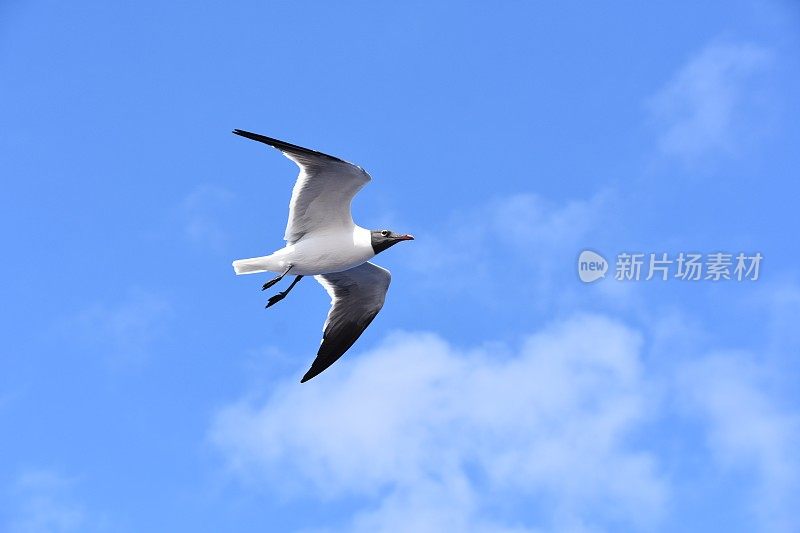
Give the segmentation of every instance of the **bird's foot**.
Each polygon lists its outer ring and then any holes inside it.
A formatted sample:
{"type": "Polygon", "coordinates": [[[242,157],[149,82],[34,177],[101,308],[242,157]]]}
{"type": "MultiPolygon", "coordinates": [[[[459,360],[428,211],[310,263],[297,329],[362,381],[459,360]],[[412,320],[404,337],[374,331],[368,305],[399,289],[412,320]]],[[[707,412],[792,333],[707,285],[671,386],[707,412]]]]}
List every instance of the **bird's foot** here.
{"type": "Polygon", "coordinates": [[[280,292],[275,295],[269,298],[268,302],[265,308],[268,308],[277,303],[285,298],[286,294],[285,292],[280,292]]]}
{"type": "Polygon", "coordinates": [[[279,277],[268,281],[268,282],[264,283],[262,287],[262,291],[266,290],[270,288],[280,281],[283,278],[279,277]]]}

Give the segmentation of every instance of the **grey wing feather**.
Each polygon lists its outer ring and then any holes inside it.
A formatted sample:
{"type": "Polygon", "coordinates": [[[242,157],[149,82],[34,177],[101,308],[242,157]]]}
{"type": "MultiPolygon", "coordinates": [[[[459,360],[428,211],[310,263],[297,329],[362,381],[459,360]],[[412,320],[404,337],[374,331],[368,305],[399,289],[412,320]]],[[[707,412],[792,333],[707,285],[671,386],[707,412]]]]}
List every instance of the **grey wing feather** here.
{"type": "Polygon", "coordinates": [[[328,368],[346,352],[356,341],[382,308],[391,279],[389,271],[372,263],[368,262],[342,272],[314,276],[331,296],[332,305],[323,328],[323,339],[317,355],[311,367],[303,377],[301,383],[309,380],[328,368]]]}
{"type": "Polygon", "coordinates": [[[233,130],[237,134],[273,146],[298,165],[300,172],[294,186],[289,206],[289,217],[284,238],[290,244],[297,242],[310,232],[340,228],[352,228],[351,202],[356,193],[371,179],[368,173],[359,167],[336,157],[261,135],[241,130],[233,130]]]}

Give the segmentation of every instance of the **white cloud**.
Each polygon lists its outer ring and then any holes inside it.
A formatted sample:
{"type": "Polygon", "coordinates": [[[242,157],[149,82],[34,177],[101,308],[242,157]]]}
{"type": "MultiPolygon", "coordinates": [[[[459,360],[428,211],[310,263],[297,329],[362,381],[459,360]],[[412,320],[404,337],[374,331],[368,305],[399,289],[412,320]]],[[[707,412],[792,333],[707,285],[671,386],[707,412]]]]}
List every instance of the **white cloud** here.
{"type": "Polygon", "coordinates": [[[752,505],[763,531],[782,532],[796,531],[800,522],[797,517],[797,499],[800,494],[800,415],[779,404],[773,390],[773,380],[764,366],[755,364],[752,354],[728,354],[711,355],[685,367],[680,376],[680,392],[686,395],[685,407],[705,418],[708,424],[708,442],[715,460],[722,466],[729,469],[753,469],[759,482],[749,488],[752,505]]]}
{"type": "Polygon", "coordinates": [[[216,418],[211,437],[224,453],[231,470],[246,479],[263,482],[282,492],[323,498],[353,496],[367,502],[355,512],[348,528],[363,531],[522,531],[531,526],[577,532],[612,521],[625,523],[631,528],[642,528],[657,522],[668,494],[653,456],[629,443],[630,432],[649,417],[647,387],[641,368],[639,335],[616,321],[597,316],[577,316],[527,338],[516,351],[495,346],[460,350],[434,334],[396,334],[376,349],[361,356],[350,354],[348,364],[334,367],[309,386],[298,387],[294,379],[277,387],[263,403],[249,398],[223,409],[216,418]],[[531,514],[526,524],[508,523],[501,510],[508,505],[520,506],[531,514]]]}
{"type": "Polygon", "coordinates": [[[231,192],[221,187],[206,184],[198,187],[184,198],[180,205],[180,214],[182,221],[184,234],[193,243],[218,250],[223,246],[227,239],[226,234],[217,220],[218,213],[230,204],[234,196],[231,192]]]}
{"type": "Polygon", "coordinates": [[[741,146],[740,139],[759,127],[760,121],[756,115],[762,111],[754,87],[757,76],[770,63],[770,53],[765,49],[750,43],[717,43],[708,46],[693,57],[677,73],[648,103],[654,120],[660,127],[658,144],[663,154],[678,157],[686,161],[693,161],[711,154],[724,153],[729,154],[741,146]]]}

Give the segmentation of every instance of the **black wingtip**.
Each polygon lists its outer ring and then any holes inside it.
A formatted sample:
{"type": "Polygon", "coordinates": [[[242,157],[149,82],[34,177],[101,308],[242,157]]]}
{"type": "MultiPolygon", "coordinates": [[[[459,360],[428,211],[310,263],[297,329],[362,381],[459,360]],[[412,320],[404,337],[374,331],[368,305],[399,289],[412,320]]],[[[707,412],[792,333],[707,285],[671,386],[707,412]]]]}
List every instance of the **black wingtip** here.
{"type": "Polygon", "coordinates": [[[231,133],[241,136],[254,140],[268,144],[271,144],[271,141],[275,141],[275,140],[265,136],[244,130],[238,129],[234,129],[231,133]]]}
{"type": "Polygon", "coordinates": [[[301,379],[300,383],[304,383],[312,379],[318,375],[328,367],[323,368],[319,368],[318,366],[313,365],[305,374],[301,379]]]}
{"type": "Polygon", "coordinates": [[[317,157],[321,157],[340,162],[346,162],[337,157],[314,150],[306,148],[273,138],[244,130],[238,129],[234,129],[231,133],[266,144],[284,152],[305,154],[317,157]]]}

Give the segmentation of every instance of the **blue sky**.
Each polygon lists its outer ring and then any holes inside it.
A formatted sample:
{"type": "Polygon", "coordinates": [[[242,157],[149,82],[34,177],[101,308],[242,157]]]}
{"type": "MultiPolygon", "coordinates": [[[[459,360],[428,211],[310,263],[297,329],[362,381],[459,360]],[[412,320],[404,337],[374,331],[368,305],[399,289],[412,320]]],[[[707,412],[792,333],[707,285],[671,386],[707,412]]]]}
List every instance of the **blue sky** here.
{"type": "Polygon", "coordinates": [[[7,1],[0,6],[0,142],[5,192],[1,197],[3,356],[0,360],[0,530],[13,532],[262,531],[797,531],[800,494],[800,363],[800,255],[796,240],[800,125],[800,13],[792,2],[620,3],[402,4],[243,3],[225,4],[7,1]],[[375,179],[354,201],[354,218],[363,226],[414,233],[418,240],[390,249],[376,260],[394,273],[386,307],[355,347],[335,366],[302,387],[298,382],[313,358],[329,300],[320,285],[305,279],[279,307],[265,311],[261,276],[234,277],[229,262],[280,248],[295,167],[276,152],[230,134],[233,127],[255,131],[341,156],[366,168],[375,179]],[[575,260],[582,249],[597,250],[612,262],[619,252],[760,252],[764,257],[759,281],[579,282],[575,260]]]}

